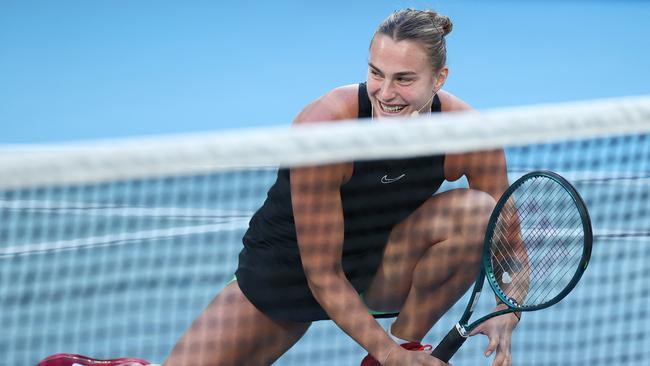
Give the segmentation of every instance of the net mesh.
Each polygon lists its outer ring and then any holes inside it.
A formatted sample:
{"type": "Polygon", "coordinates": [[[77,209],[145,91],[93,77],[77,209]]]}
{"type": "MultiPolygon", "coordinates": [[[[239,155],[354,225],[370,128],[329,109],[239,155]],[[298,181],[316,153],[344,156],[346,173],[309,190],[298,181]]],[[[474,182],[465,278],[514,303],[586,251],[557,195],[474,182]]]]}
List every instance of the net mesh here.
{"type": "MultiPolygon", "coordinates": [[[[49,354],[64,352],[86,354],[100,359],[135,355],[161,364],[193,321],[233,276],[251,218],[263,204],[278,175],[278,166],[297,168],[351,161],[373,162],[505,148],[510,183],[530,170],[547,169],[560,173],[574,185],[587,203],[594,229],[594,245],[590,266],[575,290],[564,300],[550,308],[525,314],[512,339],[514,365],[636,365],[649,363],[650,293],[650,98],[627,98],[443,116],[390,123],[355,121],[296,128],[279,128],[131,140],[30,147],[6,146],[0,154],[0,310],[0,365],[33,365],[49,354]]],[[[279,365],[357,365],[367,352],[331,321],[315,322],[299,342],[275,362],[279,365]]],[[[437,344],[462,314],[468,298],[464,296],[425,334],[424,343],[437,344]]],[[[486,339],[472,336],[451,361],[457,364],[490,365],[483,355],[486,339]]],[[[443,182],[437,193],[466,188],[472,181],[443,182]]],[[[494,299],[483,295],[474,313],[487,313],[494,305],[494,299]]],[[[359,238],[372,237],[375,225],[355,233],[359,238]]],[[[397,179],[396,171],[381,172],[379,178],[397,179]]],[[[393,214],[388,210],[372,209],[374,215],[393,214]]],[[[241,328],[250,324],[231,322],[230,327],[241,328]]],[[[380,319],[384,329],[394,320],[380,319]]],[[[374,193],[377,202],[388,198],[374,193]]],[[[253,337],[253,346],[263,345],[253,337]]]]}

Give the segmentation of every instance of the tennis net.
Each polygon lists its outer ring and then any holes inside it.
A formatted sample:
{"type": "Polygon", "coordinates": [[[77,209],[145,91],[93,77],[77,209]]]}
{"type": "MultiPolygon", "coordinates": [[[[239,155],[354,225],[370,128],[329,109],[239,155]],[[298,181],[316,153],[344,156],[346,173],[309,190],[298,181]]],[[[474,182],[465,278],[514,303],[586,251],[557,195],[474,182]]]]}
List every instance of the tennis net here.
{"type": "MultiPolygon", "coordinates": [[[[293,168],[347,162],[372,162],[505,149],[510,183],[530,170],[555,170],[573,183],[589,207],[594,231],[594,246],[590,267],[575,290],[555,307],[525,314],[512,339],[514,365],[636,365],[650,363],[650,195],[650,97],[636,97],[443,115],[387,122],[353,121],[291,128],[282,127],[160,137],[32,146],[3,146],[0,151],[0,323],[1,365],[32,365],[51,353],[64,352],[88,354],[98,358],[138,356],[161,364],[185,330],[233,276],[249,222],[278,176],[278,167],[293,168]]],[[[275,363],[279,365],[356,365],[367,353],[330,321],[316,322],[299,342],[275,363]]],[[[483,355],[485,338],[472,337],[451,361],[458,365],[490,365],[483,355]]],[[[436,345],[460,316],[468,299],[462,298],[443,316],[423,340],[436,345]]],[[[356,235],[370,237],[387,209],[369,204],[373,223],[356,235]]],[[[494,304],[493,297],[482,297],[476,313],[486,313],[494,304]]],[[[468,181],[443,182],[439,192],[468,186],[468,181]]],[[[385,174],[386,180],[399,179],[399,174],[385,174]]],[[[392,199],[379,193],[377,201],[392,199]]],[[[385,328],[392,320],[381,319],[385,328]]]]}

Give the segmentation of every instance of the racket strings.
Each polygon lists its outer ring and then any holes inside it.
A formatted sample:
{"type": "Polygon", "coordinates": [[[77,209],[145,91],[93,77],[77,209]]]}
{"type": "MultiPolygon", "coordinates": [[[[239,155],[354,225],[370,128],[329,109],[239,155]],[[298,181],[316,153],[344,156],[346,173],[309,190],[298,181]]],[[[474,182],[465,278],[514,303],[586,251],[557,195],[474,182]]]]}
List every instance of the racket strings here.
{"type": "MultiPolygon", "coordinates": [[[[521,198],[516,199],[520,204],[516,205],[514,199],[511,198],[508,205],[505,205],[497,225],[496,236],[500,239],[495,242],[508,244],[519,231],[520,223],[527,221],[529,215],[537,210],[535,202],[529,202],[527,196],[536,194],[536,191],[530,192],[530,189],[525,191],[521,198]],[[515,220],[514,215],[516,214],[519,216],[515,220]],[[514,211],[512,207],[518,207],[514,211]]],[[[497,245],[494,252],[501,255],[501,260],[496,262],[500,264],[503,263],[506,256],[510,256],[519,258],[519,255],[514,253],[514,250],[508,252],[507,249],[513,247],[512,245],[497,245]],[[504,248],[506,253],[504,254],[504,248]]],[[[538,235],[533,232],[533,236],[538,237],[538,235]]],[[[506,268],[499,266],[503,269],[512,269],[506,268]]],[[[511,263],[506,260],[505,263],[511,263]]]]}
{"type": "MultiPolygon", "coordinates": [[[[492,251],[494,257],[497,257],[494,261],[501,271],[502,276],[508,276],[509,280],[508,282],[516,284],[521,282],[521,280],[527,271],[522,271],[522,269],[526,267],[521,265],[522,256],[516,253],[514,249],[507,245],[499,244],[496,249],[492,251]],[[514,275],[514,278],[510,275],[514,275]]],[[[516,291],[520,286],[508,285],[506,293],[507,296],[515,299],[519,302],[523,302],[522,298],[515,296],[521,291],[516,291]]],[[[506,243],[510,242],[508,238],[509,234],[504,234],[504,231],[512,232],[511,230],[505,229],[501,226],[496,232],[500,243],[506,243]]],[[[501,282],[505,282],[505,278],[501,278],[501,282]]]]}
{"type": "MultiPolygon", "coordinates": [[[[565,225],[564,222],[567,217],[566,210],[563,215],[558,216],[548,215],[535,220],[535,229],[530,231],[531,235],[525,242],[528,252],[532,253],[530,261],[532,265],[529,277],[527,292],[527,305],[534,305],[546,301],[549,297],[553,297],[558,294],[564,287],[566,281],[563,281],[565,274],[558,275],[557,268],[571,268],[564,265],[557,266],[561,258],[570,260],[571,256],[567,249],[567,240],[571,236],[558,236],[558,233],[552,222],[559,226],[565,225]],[[547,279],[554,279],[552,282],[547,279]],[[553,240],[558,240],[554,244],[553,240]]],[[[556,190],[555,194],[549,198],[554,202],[560,190],[556,190]]],[[[519,289],[519,293],[521,296],[524,289],[519,289]]]]}
{"type": "Polygon", "coordinates": [[[560,293],[569,282],[580,260],[582,232],[579,230],[575,230],[568,235],[558,233],[557,230],[550,229],[546,239],[549,241],[557,241],[549,244],[549,250],[536,267],[539,270],[535,277],[540,280],[534,283],[539,285],[535,289],[538,296],[530,296],[530,303],[537,304],[555,296],[560,293]],[[579,235],[573,235],[578,231],[579,235]]]}
{"type": "MultiPolygon", "coordinates": [[[[498,246],[493,252],[501,255],[501,260],[496,261],[502,271],[510,273],[513,269],[517,275],[512,282],[517,283],[521,283],[521,279],[524,275],[528,275],[527,271],[521,272],[521,263],[526,254],[520,250],[518,254],[513,251],[508,253],[507,248],[513,248],[513,246],[508,244],[519,238],[515,238],[520,232],[522,222],[526,221],[528,215],[539,209],[534,201],[529,201],[527,197],[535,197],[539,194],[538,190],[543,188],[538,185],[533,185],[532,190],[527,185],[520,198],[516,200],[510,198],[502,210],[503,215],[499,217],[495,233],[499,236],[500,242],[504,244],[498,246]],[[508,268],[504,268],[501,263],[514,263],[518,264],[515,269],[508,265],[508,268]],[[519,207],[516,202],[522,202],[523,210],[515,208],[519,207]],[[515,258],[513,260],[508,260],[507,256],[515,258]],[[516,220],[513,215],[517,215],[516,220]],[[501,251],[506,250],[505,254],[501,251]],[[504,231],[508,233],[504,235],[504,231]]],[[[515,286],[509,286],[511,292],[517,289],[515,286]]],[[[510,297],[515,297],[514,294],[510,294],[510,297]]]]}
{"type": "Polygon", "coordinates": [[[570,274],[575,270],[575,266],[573,267],[567,266],[573,262],[570,255],[556,251],[546,255],[544,259],[537,268],[541,269],[534,277],[534,286],[528,297],[528,301],[531,305],[541,303],[557,295],[566,285],[570,279],[570,274]],[[558,268],[565,268],[562,273],[558,272],[558,268]],[[548,281],[547,278],[553,278],[553,281],[548,281]]]}
{"type": "Polygon", "coordinates": [[[506,295],[517,300],[521,306],[530,306],[540,304],[558,295],[568,283],[580,262],[583,236],[580,217],[570,195],[556,183],[547,179],[535,179],[524,183],[525,187],[520,187],[516,199],[512,197],[502,210],[493,234],[492,247],[493,265],[503,273],[508,273],[508,282],[503,290],[506,295]],[[519,232],[525,251],[517,250],[511,244],[519,232]]]}
{"type": "MultiPolygon", "coordinates": [[[[521,283],[521,279],[526,275],[527,271],[522,271],[521,256],[515,253],[514,249],[512,250],[508,250],[509,246],[501,244],[497,246],[496,250],[493,250],[493,256],[498,258],[492,260],[494,261],[499,268],[504,277],[506,273],[510,278],[509,282],[514,284],[521,283]],[[513,260],[517,261],[518,265],[513,265],[513,260]]],[[[523,302],[523,299],[517,296],[521,292],[516,290],[521,286],[508,285],[505,292],[507,296],[516,299],[519,303],[523,302]]],[[[501,243],[508,243],[507,234],[502,233],[506,230],[498,230],[497,235],[501,243]]],[[[503,277],[500,281],[504,282],[503,277]]]]}

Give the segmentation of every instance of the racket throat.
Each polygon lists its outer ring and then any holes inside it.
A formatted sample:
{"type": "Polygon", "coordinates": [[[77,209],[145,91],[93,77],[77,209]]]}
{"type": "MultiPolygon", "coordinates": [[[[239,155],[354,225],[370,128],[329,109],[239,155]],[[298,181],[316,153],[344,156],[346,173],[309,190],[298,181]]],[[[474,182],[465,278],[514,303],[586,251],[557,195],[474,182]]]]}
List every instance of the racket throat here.
{"type": "Polygon", "coordinates": [[[457,323],[455,326],[456,329],[460,335],[464,338],[468,338],[469,336],[469,332],[465,326],[460,323],[457,323]]]}

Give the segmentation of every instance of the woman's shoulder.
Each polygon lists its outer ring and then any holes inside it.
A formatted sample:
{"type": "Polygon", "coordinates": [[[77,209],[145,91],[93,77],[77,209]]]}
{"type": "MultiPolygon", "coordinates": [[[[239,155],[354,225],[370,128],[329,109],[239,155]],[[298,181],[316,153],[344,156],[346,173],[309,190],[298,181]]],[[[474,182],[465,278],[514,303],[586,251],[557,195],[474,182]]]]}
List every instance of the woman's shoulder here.
{"type": "Polygon", "coordinates": [[[358,98],[359,84],[350,84],[333,89],[309,104],[302,110],[294,120],[294,124],[299,124],[313,122],[319,122],[343,120],[357,118],[358,112],[358,98]]]}
{"type": "Polygon", "coordinates": [[[441,112],[465,111],[472,110],[474,109],[467,103],[458,97],[444,90],[440,90],[438,93],[438,97],[440,98],[441,106],[441,112]]]}

